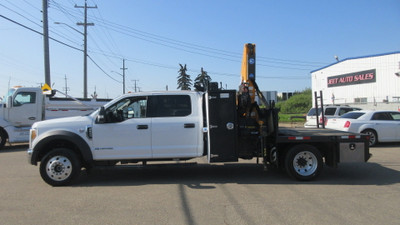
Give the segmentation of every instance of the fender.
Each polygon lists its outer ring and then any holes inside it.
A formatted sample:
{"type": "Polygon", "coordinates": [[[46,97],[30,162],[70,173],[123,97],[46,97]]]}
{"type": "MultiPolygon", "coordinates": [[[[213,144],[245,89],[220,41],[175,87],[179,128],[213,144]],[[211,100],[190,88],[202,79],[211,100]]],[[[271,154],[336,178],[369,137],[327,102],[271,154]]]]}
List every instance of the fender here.
{"type": "Polygon", "coordinates": [[[375,127],[375,125],[373,124],[362,124],[358,129],[358,133],[360,133],[365,130],[368,129],[376,130],[375,127]]]}
{"type": "Polygon", "coordinates": [[[92,164],[93,160],[93,156],[90,148],[86,141],[80,136],[72,132],[60,130],[54,130],[56,131],[51,131],[47,133],[40,137],[33,149],[31,160],[31,164],[36,165],[37,163],[40,159],[39,158],[42,152],[46,151],[45,146],[55,140],[65,140],[70,142],[74,144],[77,148],[83,159],[84,163],[91,164],[92,164]]]}

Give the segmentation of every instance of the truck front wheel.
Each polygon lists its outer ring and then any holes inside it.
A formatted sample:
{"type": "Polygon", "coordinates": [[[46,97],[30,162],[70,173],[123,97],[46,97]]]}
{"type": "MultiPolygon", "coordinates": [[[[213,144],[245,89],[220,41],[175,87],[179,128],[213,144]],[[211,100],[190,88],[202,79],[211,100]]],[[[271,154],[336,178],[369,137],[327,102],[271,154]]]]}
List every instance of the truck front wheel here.
{"type": "Polygon", "coordinates": [[[0,148],[1,150],[4,146],[6,142],[7,136],[7,135],[4,130],[3,131],[0,127],[0,148]]]}
{"type": "Polygon", "coordinates": [[[285,168],[288,174],[298,180],[305,181],[311,180],[319,175],[323,167],[323,162],[321,154],[318,149],[313,146],[304,144],[305,145],[297,145],[290,148],[286,155],[285,162],[285,168]]]}
{"type": "Polygon", "coordinates": [[[40,165],[40,173],[43,180],[50,185],[55,186],[63,186],[69,184],[77,178],[81,170],[81,163],[77,155],[71,150],[63,148],[59,148],[51,151],[42,158],[40,165]]]}

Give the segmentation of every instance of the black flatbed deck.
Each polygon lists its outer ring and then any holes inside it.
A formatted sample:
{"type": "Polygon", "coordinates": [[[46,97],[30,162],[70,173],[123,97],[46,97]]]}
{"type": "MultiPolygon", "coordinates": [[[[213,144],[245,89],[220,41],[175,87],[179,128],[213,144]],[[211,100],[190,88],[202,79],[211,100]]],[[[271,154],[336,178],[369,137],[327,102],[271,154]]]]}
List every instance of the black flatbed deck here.
{"type": "Polygon", "coordinates": [[[277,142],[289,142],[296,141],[325,142],[329,142],[341,140],[348,140],[350,139],[354,141],[358,139],[362,141],[368,141],[368,135],[348,132],[329,129],[317,128],[292,128],[280,127],[278,133],[277,142]]]}
{"type": "Polygon", "coordinates": [[[284,136],[314,136],[318,135],[325,136],[332,136],[330,135],[336,136],[351,135],[355,135],[355,133],[347,132],[324,128],[294,128],[280,127],[278,132],[279,136],[283,135],[284,136]]]}

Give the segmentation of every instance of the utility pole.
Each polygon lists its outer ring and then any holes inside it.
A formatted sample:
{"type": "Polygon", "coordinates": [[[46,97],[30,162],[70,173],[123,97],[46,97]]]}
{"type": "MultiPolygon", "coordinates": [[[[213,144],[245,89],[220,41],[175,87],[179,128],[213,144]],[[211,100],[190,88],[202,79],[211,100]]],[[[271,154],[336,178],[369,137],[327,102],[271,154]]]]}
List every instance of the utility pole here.
{"type": "Polygon", "coordinates": [[[137,91],[137,87],[138,89],[137,84],[137,82],[140,80],[130,80],[132,81],[136,84],[134,84],[134,89],[136,93],[137,91]]]}
{"type": "Polygon", "coordinates": [[[84,97],[86,100],[87,96],[87,26],[94,26],[94,23],[87,23],[87,9],[93,8],[97,8],[97,4],[96,6],[87,6],[87,0],[85,0],[85,5],[83,6],[79,6],[75,5],[75,8],[84,8],[84,22],[82,23],[77,23],[77,25],[85,26],[84,27],[84,97]]]}
{"type": "Polygon", "coordinates": [[[44,50],[44,65],[45,79],[45,83],[49,85],[51,85],[50,72],[50,65],[49,48],[49,44],[48,25],[48,0],[43,0],[42,2],[42,6],[43,20],[42,18],[43,24],[43,30],[44,50]]]}
{"type": "Polygon", "coordinates": [[[69,88],[67,84],[67,78],[65,74],[65,85],[64,90],[66,94],[66,99],[68,94],[69,88]]]}
{"type": "Polygon", "coordinates": [[[123,68],[119,68],[122,70],[123,70],[123,75],[122,73],[123,79],[123,94],[125,94],[125,70],[129,69],[125,67],[125,59],[123,59],[123,68]]]}

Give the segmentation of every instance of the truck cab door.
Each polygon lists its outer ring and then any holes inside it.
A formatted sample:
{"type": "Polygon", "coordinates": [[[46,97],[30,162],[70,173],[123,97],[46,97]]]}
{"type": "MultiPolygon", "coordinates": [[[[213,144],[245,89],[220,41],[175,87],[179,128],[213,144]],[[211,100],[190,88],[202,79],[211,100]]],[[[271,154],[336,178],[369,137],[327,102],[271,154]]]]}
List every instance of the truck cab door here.
{"type": "Polygon", "coordinates": [[[126,97],[105,109],[104,118],[104,123],[94,123],[92,128],[93,152],[94,159],[98,160],[105,159],[146,159],[151,158],[151,132],[152,128],[151,123],[151,118],[148,118],[147,113],[147,97],[144,96],[126,97]]]}
{"type": "Polygon", "coordinates": [[[7,106],[6,120],[13,125],[17,127],[31,126],[33,123],[41,120],[41,102],[40,97],[41,97],[40,93],[33,91],[22,91],[14,94],[12,98],[11,105],[7,106]]]}
{"type": "Polygon", "coordinates": [[[199,109],[195,98],[191,98],[191,95],[183,94],[173,94],[169,95],[154,95],[149,98],[151,98],[149,110],[151,111],[152,123],[152,150],[153,158],[188,158],[201,156],[204,151],[202,143],[202,116],[198,109],[199,109]]]}

